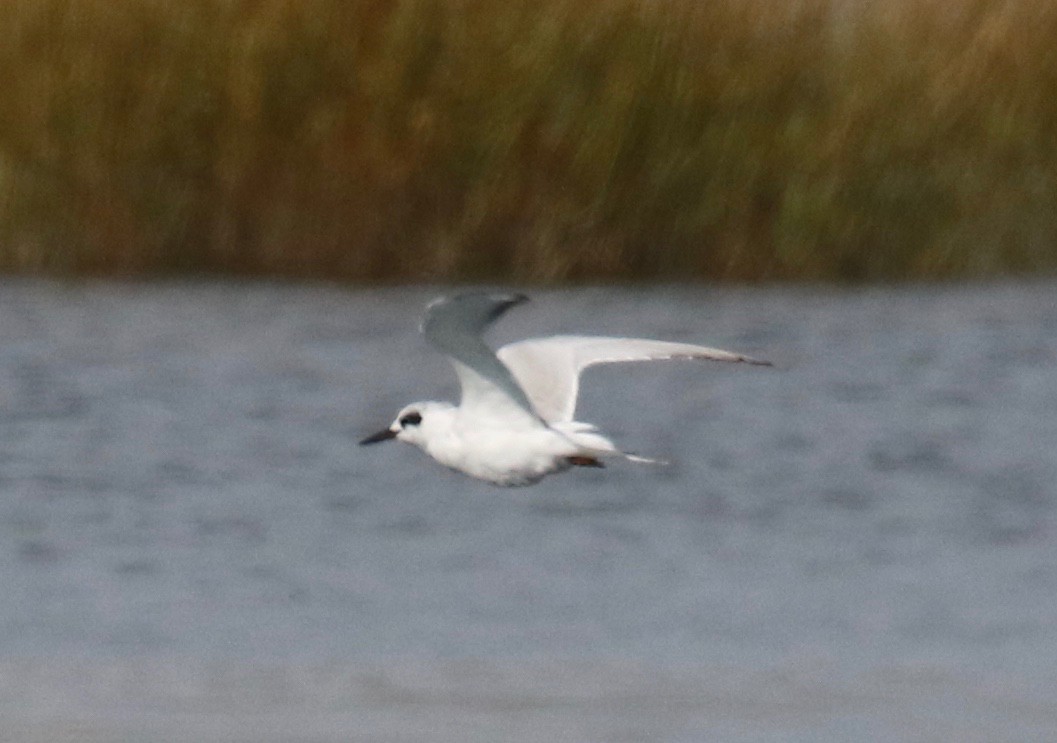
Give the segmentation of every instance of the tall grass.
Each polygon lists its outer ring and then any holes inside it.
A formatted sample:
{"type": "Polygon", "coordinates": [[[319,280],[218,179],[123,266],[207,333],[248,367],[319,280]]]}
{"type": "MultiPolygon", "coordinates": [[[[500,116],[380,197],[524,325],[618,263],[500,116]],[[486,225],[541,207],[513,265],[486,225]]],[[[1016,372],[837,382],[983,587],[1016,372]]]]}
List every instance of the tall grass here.
{"type": "Polygon", "coordinates": [[[13,273],[154,275],[181,272],[333,277],[354,280],[838,279],[858,280],[987,276],[1057,270],[1057,3],[1039,0],[181,0],[1,0],[0,28],[0,271],[13,273]]]}

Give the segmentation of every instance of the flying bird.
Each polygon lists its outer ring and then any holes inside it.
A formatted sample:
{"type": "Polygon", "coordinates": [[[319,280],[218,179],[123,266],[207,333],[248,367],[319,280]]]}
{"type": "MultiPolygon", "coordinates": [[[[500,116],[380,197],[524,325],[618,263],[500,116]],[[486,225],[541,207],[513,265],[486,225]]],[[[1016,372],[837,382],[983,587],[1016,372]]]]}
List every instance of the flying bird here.
{"type": "Polygon", "coordinates": [[[421,330],[428,342],[450,358],[462,387],[460,404],[431,401],[413,403],[403,408],[389,427],[360,441],[361,446],[394,439],[415,445],[446,467],[500,486],[532,485],[550,474],[576,467],[603,467],[603,460],[617,458],[644,463],[660,462],[623,451],[593,425],[574,420],[581,371],[595,364],[668,359],[700,359],[770,366],[768,362],[735,353],[699,345],[633,338],[561,335],[512,342],[494,351],[482,339],[486,328],[509,309],[528,300],[524,294],[472,292],[438,299],[428,304],[421,330]]]}

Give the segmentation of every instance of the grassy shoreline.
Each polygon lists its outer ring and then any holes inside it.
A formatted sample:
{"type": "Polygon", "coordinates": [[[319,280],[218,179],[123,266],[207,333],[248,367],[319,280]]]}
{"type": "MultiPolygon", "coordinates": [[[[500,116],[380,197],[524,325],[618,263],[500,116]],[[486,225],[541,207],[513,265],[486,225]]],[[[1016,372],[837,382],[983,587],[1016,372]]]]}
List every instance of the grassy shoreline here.
{"type": "Polygon", "coordinates": [[[729,0],[553,0],[500,3],[481,0],[187,0],[8,0],[0,6],[0,72],[8,83],[0,118],[0,272],[7,274],[156,276],[191,273],[374,281],[853,280],[921,280],[1057,273],[1057,6],[1038,0],[897,0],[893,2],[729,0]]]}

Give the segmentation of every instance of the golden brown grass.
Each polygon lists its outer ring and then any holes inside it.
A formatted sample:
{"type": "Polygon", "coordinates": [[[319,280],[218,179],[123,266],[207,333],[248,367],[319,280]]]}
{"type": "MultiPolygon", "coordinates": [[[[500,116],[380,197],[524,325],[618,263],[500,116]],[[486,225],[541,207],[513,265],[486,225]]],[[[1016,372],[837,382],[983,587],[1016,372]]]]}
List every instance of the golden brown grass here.
{"type": "Polygon", "coordinates": [[[17,273],[154,275],[181,272],[330,277],[354,280],[887,279],[985,276],[1055,271],[1057,262],[1057,5],[1043,0],[708,0],[0,0],[0,272],[17,273]]]}

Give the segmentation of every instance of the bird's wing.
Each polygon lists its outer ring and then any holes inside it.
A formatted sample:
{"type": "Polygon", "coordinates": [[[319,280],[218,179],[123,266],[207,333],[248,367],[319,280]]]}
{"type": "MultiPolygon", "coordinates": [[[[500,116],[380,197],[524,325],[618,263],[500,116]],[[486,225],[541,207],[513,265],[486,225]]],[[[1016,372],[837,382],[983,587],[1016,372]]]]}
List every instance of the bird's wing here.
{"type": "Polygon", "coordinates": [[[428,306],[421,330],[430,343],[449,357],[458,375],[461,387],[461,407],[478,415],[495,415],[514,419],[527,417],[538,424],[540,421],[529,398],[509,370],[485,343],[482,336],[485,329],[510,308],[526,301],[527,297],[521,294],[467,293],[435,300],[428,306]]]}
{"type": "Polygon", "coordinates": [[[571,421],[575,412],[580,373],[589,366],[605,363],[670,359],[699,359],[767,365],[771,364],[741,354],[698,345],[645,339],[581,336],[555,336],[516,342],[500,347],[497,357],[507,366],[542,418],[548,422],[571,421]]]}

